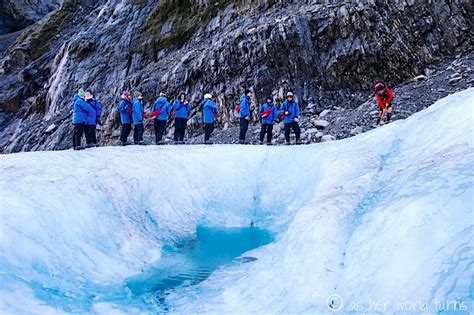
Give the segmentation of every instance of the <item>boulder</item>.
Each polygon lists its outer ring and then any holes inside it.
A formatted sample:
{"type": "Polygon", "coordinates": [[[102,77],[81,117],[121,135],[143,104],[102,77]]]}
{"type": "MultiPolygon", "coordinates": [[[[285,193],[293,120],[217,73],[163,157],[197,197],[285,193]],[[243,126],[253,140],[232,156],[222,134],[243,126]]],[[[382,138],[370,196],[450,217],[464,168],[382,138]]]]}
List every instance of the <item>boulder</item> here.
{"type": "Polygon", "coordinates": [[[330,123],[328,121],[320,119],[314,121],[314,125],[319,129],[323,129],[327,127],[330,123]]]}
{"type": "Polygon", "coordinates": [[[322,111],[319,115],[320,118],[324,117],[331,111],[327,109],[326,109],[322,111]]]}
{"type": "Polygon", "coordinates": [[[422,81],[427,80],[427,77],[424,75],[419,75],[415,77],[412,79],[415,81],[422,81]]]}
{"type": "Polygon", "coordinates": [[[452,84],[451,85],[456,83],[460,81],[462,78],[461,74],[457,73],[456,73],[452,75],[448,82],[448,84],[452,84]]]}
{"type": "Polygon", "coordinates": [[[327,135],[322,136],[321,138],[321,142],[325,142],[337,140],[336,139],[334,136],[330,135],[327,134],[327,135]]]}
{"type": "Polygon", "coordinates": [[[350,133],[352,134],[350,135],[356,135],[363,132],[363,128],[361,126],[357,126],[353,128],[352,128],[350,133]]]}
{"type": "Polygon", "coordinates": [[[56,127],[56,125],[54,124],[50,124],[52,125],[49,125],[45,131],[45,133],[49,133],[53,131],[56,127]]]}

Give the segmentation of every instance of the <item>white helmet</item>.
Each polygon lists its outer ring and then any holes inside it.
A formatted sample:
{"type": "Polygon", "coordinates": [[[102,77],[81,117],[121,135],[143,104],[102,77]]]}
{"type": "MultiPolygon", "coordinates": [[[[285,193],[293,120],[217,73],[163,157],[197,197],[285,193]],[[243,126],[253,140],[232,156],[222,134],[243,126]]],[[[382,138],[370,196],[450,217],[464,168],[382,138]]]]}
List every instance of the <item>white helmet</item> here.
{"type": "Polygon", "coordinates": [[[212,99],[212,95],[209,93],[208,93],[204,95],[204,99],[212,99]]]}

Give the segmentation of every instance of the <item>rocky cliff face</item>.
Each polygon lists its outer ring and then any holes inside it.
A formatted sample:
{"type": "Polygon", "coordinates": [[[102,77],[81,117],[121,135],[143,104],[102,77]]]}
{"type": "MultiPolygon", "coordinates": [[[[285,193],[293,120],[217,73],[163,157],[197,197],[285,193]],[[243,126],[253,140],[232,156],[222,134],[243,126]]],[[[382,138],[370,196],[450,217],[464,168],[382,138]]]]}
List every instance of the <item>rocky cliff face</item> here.
{"type": "Polygon", "coordinates": [[[59,8],[63,0],[10,0],[5,0],[0,3],[0,35],[2,35],[14,32],[19,31],[40,20],[49,13],[59,8]]]}
{"type": "Polygon", "coordinates": [[[271,93],[280,96],[288,89],[295,91],[303,107],[310,103],[316,114],[329,107],[339,106],[349,111],[365,102],[374,82],[381,79],[395,86],[454,55],[469,56],[473,35],[472,21],[473,9],[469,2],[437,1],[433,3],[410,1],[387,4],[383,1],[359,1],[322,4],[317,1],[263,0],[229,1],[181,0],[148,1],[142,0],[64,0],[60,8],[46,18],[25,29],[5,53],[1,62],[0,95],[0,151],[5,152],[69,148],[72,130],[70,120],[71,99],[79,87],[92,88],[105,107],[103,117],[104,125],[98,135],[102,145],[116,141],[118,130],[117,102],[121,91],[126,88],[143,92],[147,103],[153,102],[161,90],[173,96],[181,90],[186,91],[195,105],[190,131],[195,134],[200,132],[200,117],[197,106],[204,93],[213,92],[221,108],[220,125],[227,127],[234,125],[233,109],[237,98],[244,86],[253,89],[258,102],[271,93]]]}

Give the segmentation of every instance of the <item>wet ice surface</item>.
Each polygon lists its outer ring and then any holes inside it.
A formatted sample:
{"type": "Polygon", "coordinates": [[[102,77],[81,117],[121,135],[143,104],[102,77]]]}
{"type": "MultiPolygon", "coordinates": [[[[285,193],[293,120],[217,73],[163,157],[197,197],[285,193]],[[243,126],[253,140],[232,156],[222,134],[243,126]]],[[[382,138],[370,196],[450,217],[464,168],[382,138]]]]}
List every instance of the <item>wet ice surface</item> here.
{"type": "Polygon", "coordinates": [[[472,312],[473,214],[474,174],[474,88],[450,96],[403,121],[398,121],[350,139],[302,147],[222,146],[163,147],[151,146],[108,147],[79,151],[19,153],[0,157],[0,314],[53,314],[67,312],[109,314],[156,314],[166,309],[175,313],[319,313],[328,311],[327,301],[347,312],[403,312],[396,303],[419,303],[410,311],[415,313],[461,311],[472,312]],[[149,272],[174,258],[189,262],[181,249],[193,254],[193,242],[182,248],[166,246],[196,238],[196,226],[211,226],[221,228],[248,227],[250,222],[274,235],[274,240],[214,269],[184,268],[175,275],[160,271],[164,277],[149,272]],[[138,275],[144,275],[139,283],[149,291],[126,286],[138,275]],[[148,283],[153,278],[175,288],[163,290],[148,283]],[[166,292],[163,304],[160,300],[159,290],[166,292]],[[344,303],[337,303],[334,293],[342,298],[344,303]],[[380,302],[386,309],[374,308],[380,302]]]}
{"type": "Polygon", "coordinates": [[[274,239],[268,231],[254,227],[232,228],[215,228],[198,226],[196,234],[196,238],[179,242],[170,246],[164,246],[163,255],[157,265],[148,268],[138,275],[132,276],[126,280],[126,284],[130,289],[133,295],[139,295],[145,293],[154,293],[160,302],[164,305],[166,291],[197,284],[205,279],[219,267],[232,263],[245,263],[257,260],[255,257],[247,256],[238,257],[250,250],[269,243],[274,239]]]}

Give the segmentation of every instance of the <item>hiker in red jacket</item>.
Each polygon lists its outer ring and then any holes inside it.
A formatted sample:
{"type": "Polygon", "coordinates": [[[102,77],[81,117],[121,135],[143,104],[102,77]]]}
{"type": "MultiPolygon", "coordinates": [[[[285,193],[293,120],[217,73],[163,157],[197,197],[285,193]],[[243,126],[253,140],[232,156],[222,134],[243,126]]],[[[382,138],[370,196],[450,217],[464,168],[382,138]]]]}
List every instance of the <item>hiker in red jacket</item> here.
{"type": "Polygon", "coordinates": [[[393,99],[393,94],[390,88],[383,83],[380,82],[375,85],[374,92],[375,90],[375,96],[379,105],[380,109],[376,126],[380,124],[386,113],[387,121],[388,123],[391,119],[393,108],[391,103],[393,99]]]}

